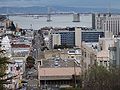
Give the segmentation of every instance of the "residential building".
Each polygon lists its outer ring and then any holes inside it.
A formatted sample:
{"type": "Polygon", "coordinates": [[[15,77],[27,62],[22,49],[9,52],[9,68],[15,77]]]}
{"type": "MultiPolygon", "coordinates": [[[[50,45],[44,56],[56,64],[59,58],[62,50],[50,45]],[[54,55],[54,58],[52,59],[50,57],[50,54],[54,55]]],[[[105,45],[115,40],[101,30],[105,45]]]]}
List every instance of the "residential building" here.
{"type": "Polygon", "coordinates": [[[106,67],[108,70],[110,65],[109,61],[110,63],[109,58],[109,51],[107,50],[101,50],[103,51],[99,51],[97,54],[97,60],[96,60],[98,65],[100,65],[106,67]]]}
{"type": "Polygon", "coordinates": [[[12,52],[11,52],[13,57],[14,56],[17,57],[15,56],[21,57],[25,57],[29,55],[30,51],[30,45],[22,44],[11,44],[12,48],[12,52]]]}
{"type": "Polygon", "coordinates": [[[11,47],[10,38],[9,40],[8,36],[6,36],[2,38],[1,43],[1,50],[5,50],[8,56],[6,57],[11,57],[11,47]]]}
{"type": "Polygon", "coordinates": [[[96,47],[97,45],[97,43],[88,43],[82,42],[81,47],[82,52],[82,56],[81,61],[82,61],[81,66],[82,64],[82,70],[84,71],[88,69],[94,64],[96,63],[97,57],[97,52],[98,48],[96,47]]]}
{"type": "Polygon", "coordinates": [[[25,71],[25,62],[26,58],[24,57],[11,57],[10,62],[12,63],[7,64],[6,75],[7,73],[7,78],[11,78],[12,77],[11,81],[10,79],[10,84],[7,84],[6,87],[10,89],[16,89],[20,87],[19,83],[20,84],[19,82],[24,78],[22,78],[23,74],[25,71]]]}
{"type": "Polygon", "coordinates": [[[99,38],[98,52],[97,55],[97,61],[98,65],[101,65],[107,68],[108,69],[109,69],[111,60],[110,59],[111,57],[109,49],[108,51],[109,47],[113,47],[115,42],[115,38],[113,37],[106,37],[104,38],[99,38]]]}

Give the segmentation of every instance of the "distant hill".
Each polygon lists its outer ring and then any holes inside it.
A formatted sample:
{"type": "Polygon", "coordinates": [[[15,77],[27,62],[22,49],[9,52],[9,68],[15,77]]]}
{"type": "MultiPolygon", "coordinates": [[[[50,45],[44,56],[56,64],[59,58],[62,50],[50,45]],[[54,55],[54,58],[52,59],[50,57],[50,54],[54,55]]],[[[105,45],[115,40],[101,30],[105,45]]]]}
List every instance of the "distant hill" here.
{"type": "MultiPolygon", "coordinates": [[[[48,7],[32,6],[34,7],[0,7],[0,14],[4,14],[19,13],[23,13],[32,14],[47,13],[48,11],[48,7]]],[[[108,9],[104,8],[91,8],[77,7],[65,7],[57,6],[53,6],[51,7],[50,7],[52,12],[73,12],[84,13],[88,12],[86,13],[93,12],[98,12],[103,13],[108,12],[108,9]]],[[[120,13],[120,9],[111,9],[111,11],[110,9],[111,13],[120,13]]]]}

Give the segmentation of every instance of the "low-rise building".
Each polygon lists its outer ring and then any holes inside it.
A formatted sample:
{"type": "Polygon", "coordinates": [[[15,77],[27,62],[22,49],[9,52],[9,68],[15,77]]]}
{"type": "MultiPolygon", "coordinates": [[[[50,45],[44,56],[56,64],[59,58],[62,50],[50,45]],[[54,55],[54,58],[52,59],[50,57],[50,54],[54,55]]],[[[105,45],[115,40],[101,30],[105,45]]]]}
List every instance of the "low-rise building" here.
{"type": "Polygon", "coordinates": [[[26,58],[24,57],[11,57],[10,62],[13,62],[8,64],[7,63],[6,75],[7,73],[7,78],[11,78],[10,83],[11,84],[6,85],[7,88],[12,89],[16,89],[20,87],[19,83],[20,84],[19,82],[24,78],[22,78],[23,74],[25,71],[25,62],[26,58]]]}
{"type": "Polygon", "coordinates": [[[87,70],[87,69],[95,63],[97,58],[96,55],[97,57],[97,46],[96,48],[97,44],[98,43],[88,43],[82,42],[81,48],[82,52],[82,59],[81,57],[82,61],[81,59],[82,63],[83,71],[87,70]]]}
{"type": "Polygon", "coordinates": [[[77,76],[79,77],[81,74],[81,68],[79,64],[73,59],[71,60],[72,59],[66,60],[65,58],[65,60],[58,58],[53,58],[55,59],[44,60],[40,60],[38,64],[38,78],[40,81],[41,88],[42,87],[46,86],[49,87],[55,87],[55,86],[59,87],[63,86],[67,87],[68,86],[70,87],[74,85],[74,84],[78,85],[79,84],[79,80],[76,79],[76,75],[77,76]],[[75,80],[73,79],[73,75],[75,75],[75,80]]]}
{"type": "Polygon", "coordinates": [[[81,50],[78,48],[74,49],[60,49],[46,50],[44,52],[44,58],[46,59],[55,58],[53,57],[58,57],[62,59],[75,59],[79,64],[81,61],[81,50]]]}
{"type": "Polygon", "coordinates": [[[98,65],[101,65],[107,68],[109,68],[110,64],[110,60],[111,62],[110,58],[110,54],[109,47],[113,47],[115,42],[115,38],[113,37],[108,37],[104,38],[99,38],[99,43],[98,48],[99,46],[99,52],[97,54],[97,61],[98,65]]]}
{"type": "Polygon", "coordinates": [[[17,57],[25,57],[29,55],[30,51],[30,45],[22,44],[11,44],[12,50],[11,48],[13,58],[14,56],[17,57]]]}
{"type": "Polygon", "coordinates": [[[101,50],[103,51],[99,51],[97,54],[97,64],[105,67],[108,69],[109,67],[109,63],[110,65],[109,60],[109,51],[107,50],[101,50]]]}

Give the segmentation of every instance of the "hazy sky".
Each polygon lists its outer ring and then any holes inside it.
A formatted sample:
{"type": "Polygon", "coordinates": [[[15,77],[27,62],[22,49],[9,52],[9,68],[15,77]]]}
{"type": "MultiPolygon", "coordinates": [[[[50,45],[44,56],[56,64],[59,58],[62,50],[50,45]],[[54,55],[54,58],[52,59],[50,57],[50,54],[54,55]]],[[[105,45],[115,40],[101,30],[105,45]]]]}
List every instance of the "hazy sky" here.
{"type": "Polygon", "coordinates": [[[55,6],[59,5],[60,6],[75,7],[91,7],[104,8],[108,8],[110,6],[112,8],[119,8],[120,10],[120,0],[0,0],[0,7],[5,6],[19,6],[17,7],[24,6],[55,6]]]}

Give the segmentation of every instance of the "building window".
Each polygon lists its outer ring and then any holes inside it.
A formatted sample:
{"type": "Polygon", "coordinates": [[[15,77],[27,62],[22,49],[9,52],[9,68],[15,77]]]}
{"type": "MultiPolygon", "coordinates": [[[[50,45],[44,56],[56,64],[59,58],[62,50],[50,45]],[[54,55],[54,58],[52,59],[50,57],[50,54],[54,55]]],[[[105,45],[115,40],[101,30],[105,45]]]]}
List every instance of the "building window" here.
{"type": "Polygon", "coordinates": [[[103,65],[102,62],[103,61],[100,61],[100,65],[103,65]]]}
{"type": "Polygon", "coordinates": [[[107,61],[104,61],[104,66],[107,67],[107,61]]]}
{"type": "Polygon", "coordinates": [[[71,58],[74,58],[74,56],[71,56],[71,58]]]}
{"type": "Polygon", "coordinates": [[[41,67],[41,60],[39,63],[41,67]]]}
{"type": "Polygon", "coordinates": [[[10,71],[12,71],[12,67],[10,67],[10,71]]]}
{"type": "Polygon", "coordinates": [[[87,56],[85,51],[85,58],[87,56]]]}

